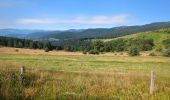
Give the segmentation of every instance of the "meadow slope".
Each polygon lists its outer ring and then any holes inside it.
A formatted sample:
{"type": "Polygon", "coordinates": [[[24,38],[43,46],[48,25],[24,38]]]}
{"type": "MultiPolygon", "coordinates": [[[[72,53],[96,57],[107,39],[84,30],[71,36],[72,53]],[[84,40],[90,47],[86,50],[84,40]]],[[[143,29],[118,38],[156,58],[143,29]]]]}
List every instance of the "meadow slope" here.
{"type": "Polygon", "coordinates": [[[130,35],[128,35],[112,39],[100,39],[104,41],[108,41],[115,40],[120,38],[127,39],[153,39],[154,40],[155,48],[163,47],[162,46],[162,41],[168,39],[170,39],[170,28],[166,29],[163,29],[152,31],[143,32],[130,35]]]}

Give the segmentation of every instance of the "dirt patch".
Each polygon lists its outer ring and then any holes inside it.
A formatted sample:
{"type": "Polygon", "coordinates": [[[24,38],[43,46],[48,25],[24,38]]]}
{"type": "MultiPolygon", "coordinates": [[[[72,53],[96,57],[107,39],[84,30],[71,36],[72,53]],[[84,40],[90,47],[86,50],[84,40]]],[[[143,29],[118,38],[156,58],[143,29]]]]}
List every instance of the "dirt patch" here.
{"type": "MultiPolygon", "coordinates": [[[[56,50],[47,52],[43,51],[45,50],[35,49],[37,50],[31,49],[17,48],[3,47],[0,48],[0,53],[13,54],[24,54],[39,55],[43,54],[52,55],[84,55],[82,52],[73,52],[59,51],[54,51],[56,50]]],[[[95,56],[120,56],[125,57],[129,55],[125,52],[111,52],[109,53],[105,53],[97,55],[92,55],[95,56]]],[[[140,56],[148,56],[149,54],[149,52],[144,52],[140,53],[140,56]]],[[[87,54],[85,55],[90,55],[91,54],[87,54]]]]}
{"type": "Polygon", "coordinates": [[[3,47],[1,48],[0,49],[0,53],[15,54],[33,54],[37,55],[41,54],[56,55],[84,55],[80,52],[72,52],[58,51],[52,51],[46,52],[43,50],[36,49],[36,50],[31,49],[15,48],[3,47]]]}

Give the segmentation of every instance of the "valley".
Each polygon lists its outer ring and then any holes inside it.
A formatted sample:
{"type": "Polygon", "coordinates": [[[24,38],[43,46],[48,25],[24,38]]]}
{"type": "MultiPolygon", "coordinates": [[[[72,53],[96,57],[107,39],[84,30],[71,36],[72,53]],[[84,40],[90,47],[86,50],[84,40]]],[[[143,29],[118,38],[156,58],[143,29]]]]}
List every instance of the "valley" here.
{"type": "MultiPolygon", "coordinates": [[[[85,38],[80,37],[76,39],[75,35],[64,33],[74,37],[74,39],[66,38],[62,37],[63,41],[54,36],[47,38],[37,39],[35,35],[31,34],[35,38],[29,39],[22,39],[12,37],[0,36],[0,99],[5,100],[15,99],[28,100],[52,100],[56,99],[63,100],[97,100],[95,99],[104,100],[149,100],[157,100],[170,98],[170,57],[170,28],[157,29],[156,30],[134,33],[128,35],[126,34],[121,34],[108,38],[105,37],[101,38],[90,38],[92,37],[85,38]],[[155,84],[153,94],[150,93],[150,87],[151,73],[153,70],[156,75],[154,80],[155,84]]],[[[42,35],[49,34],[43,31],[42,35]]],[[[88,30],[79,30],[78,33],[81,32],[88,30]]],[[[73,33],[77,30],[69,30],[73,33]]],[[[39,31],[37,35],[42,34],[39,31]]],[[[60,37],[59,33],[57,33],[60,37]]]]}
{"type": "Polygon", "coordinates": [[[0,0],[0,100],[170,100],[170,13],[168,13],[170,10],[170,0],[0,0]]]}

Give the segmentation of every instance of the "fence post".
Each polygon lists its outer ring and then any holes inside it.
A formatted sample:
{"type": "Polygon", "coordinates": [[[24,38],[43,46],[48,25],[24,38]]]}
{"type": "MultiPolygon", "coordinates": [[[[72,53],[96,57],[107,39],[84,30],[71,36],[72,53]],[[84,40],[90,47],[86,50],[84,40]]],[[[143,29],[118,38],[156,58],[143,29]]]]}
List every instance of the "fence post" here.
{"type": "Polygon", "coordinates": [[[20,72],[21,84],[23,83],[24,79],[25,67],[23,65],[20,69],[20,72]]]}
{"type": "Polygon", "coordinates": [[[150,94],[153,94],[154,90],[154,81],[156,77],[156,75],[154,71],[151,71],[151,75],[150,88],[150,94]]]}

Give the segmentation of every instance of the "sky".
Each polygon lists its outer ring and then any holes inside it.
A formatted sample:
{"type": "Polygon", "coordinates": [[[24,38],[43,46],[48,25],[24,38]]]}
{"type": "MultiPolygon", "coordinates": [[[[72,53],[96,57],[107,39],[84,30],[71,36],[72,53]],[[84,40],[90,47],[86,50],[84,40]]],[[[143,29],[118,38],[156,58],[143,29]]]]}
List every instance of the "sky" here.
{"type": "Polygon", "coordinates": [[[6,28],[27,29],[32,29],[55,30],[60,30],[75,29],[98,28],[107,28],[121,26],[141,25],[156,22],[161,22],[170,21],[170,0],[0,0],[0,29],[6,28]]]}

